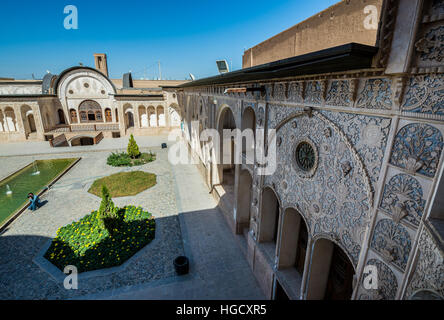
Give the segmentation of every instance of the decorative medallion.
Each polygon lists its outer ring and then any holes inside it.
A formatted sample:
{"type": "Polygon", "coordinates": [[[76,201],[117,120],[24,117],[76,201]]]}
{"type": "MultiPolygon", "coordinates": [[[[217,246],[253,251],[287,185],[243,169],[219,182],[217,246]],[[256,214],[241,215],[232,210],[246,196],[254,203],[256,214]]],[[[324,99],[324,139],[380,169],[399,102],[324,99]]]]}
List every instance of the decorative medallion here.
{"type": "Polygon", "coordinates": [[[403,270],[405,269],[408,259],[412,244],[410,236],[406,230],[402,225],[396,223],[389,219],[381,219],[376,225],[371,243],[371,248],[380,253],[383,258],[387,263],[396,265],[398,267],[403,270]]]}
{"type": "Polygon", "coordinates": [[[410,112],[432,114],[444,115],[444,92],[443,75],[422,75],[420,76],[411,77],[407,85],[407,89],[401,109],[404,111],[410,112]]]}
{"type": "Polygon", "coordinates": [[[356,108],[377,109],[391,109],[392,107],[391,94],[392,96],[391,85],[391,80],[382,78],[380,79],[367,79],[364,87],[360,93],[359,98],[356,104],[356,108]]]}
{"type": "Polygon", "coordinates": [[[404,219],[416,226],[418,226],[421,219],[423,210],[426,202],[423,198],[423,194],[421,184],[413,177],[406,174],[400,174],[393,176],[385,187],[380,207],[387,212],[392,214],[392,218],[396,223],[404,219]]]}
{"type": "Polygon", "coordinates": [[[416,50],[420,53],[421,59],[426,60],[433,60],[438,62],[442,62],[444,58],[444,26],[439,26],[439,27],[432,29],[422,38],[415,43],[416,50]]]}
{"type": "Polygon", "coordinates": [[[396,136],[391,156],[390,163],[396,166],[403,168],[412,173],[418,172],[429,177],[434,177],[437,168],[443,145],[443,138],[441,132],[436,128],[427,124],[413,123],[407,125],[400,129],[396,136]]]}
{"type": "Polygon", "coordinates": [[[306,138],[298,141],[295,145],[293,153],[294,157],[294,167],[299,175],[304,178],[309,178],[313,176],[316,170],[318,162],[318,154],[317,149],[311,140],[306,138]]]}

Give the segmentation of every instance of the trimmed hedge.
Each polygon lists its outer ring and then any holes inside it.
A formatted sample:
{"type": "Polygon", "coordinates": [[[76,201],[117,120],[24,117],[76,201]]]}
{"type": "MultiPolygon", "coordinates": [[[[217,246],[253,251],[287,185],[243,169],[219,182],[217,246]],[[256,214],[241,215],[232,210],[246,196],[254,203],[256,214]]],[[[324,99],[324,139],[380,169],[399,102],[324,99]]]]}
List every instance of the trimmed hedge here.
{"type": "Polygon", "coordinates": [[[142,153],[137,157],[133,159],[128,154],[123,152],[121,153],[115,153],[113,152],[107,159],[107,164],[115,167],[130,166],[128,167],[143,165],[150,162],[154,161],[156,159],[156,155],[150,151],[149,153],[142,153]]]}
{"type": "Polygon", "coordinates": [[[79,221],[63,227],[58,230],[56,238],[52,241],[51,245],[45,254],[45,258],[63,271],[67,265],[73,265],[77,267],[79,273],[82,272],[112,267],[120,265],[153,240],[155,236],[155,221],[151,214],[142,210],[140,207],[128,206],[117,210],[118,220],[118,228],[115,229],[112,236],[103,226],[98,211],[94,211],[79,221]]]}

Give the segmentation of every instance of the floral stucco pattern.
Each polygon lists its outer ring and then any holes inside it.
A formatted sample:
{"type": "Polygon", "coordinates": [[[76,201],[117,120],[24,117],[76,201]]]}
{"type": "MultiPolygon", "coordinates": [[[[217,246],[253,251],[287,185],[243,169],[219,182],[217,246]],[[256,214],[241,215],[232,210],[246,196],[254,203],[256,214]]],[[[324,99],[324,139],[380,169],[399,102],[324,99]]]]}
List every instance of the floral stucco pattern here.
{"type": "Polygon", "coordinates": [[[367,116],[348,113],[343,113],[324,111],[323,114],[331,120],[339,125],[342,129],[357,151],[363,162],[370,177],[374,189],[379,177],[380,170],[386,146],[391,123],[391,119],[381,117],[367,116]]]}
{"type": "MultiPolygon", "coordinates": [[[[337,118],[334,113],[324,112],[314,113],[311,117],[307,115],[300,115],[301,109],[278,106],[270,106],[269,113],[269,127],[278,127],[277,137],[280,144],[277,149],[277,155],[278,163],[276,172],[270,176],[265,176],[264,185],[274,185],[285,207],[296,207],[306,219],[313,235],[324,235],[341,244],[346,250],[355,265],[357,264],[366,228],[370,220],[370,210],[371,204],[367,191],[369,186],[362,168],[362,164],[356,159],[357,154],[350,142],[358,147],[366,164],[376,162],[375,167],[379,167],[383,156],[390,123],[390,119],[345,114],[337,118]],[[294,154],[290,152],[301,139],[309,139],[318,151],[318,165],[313,176],[306,178],[299,175],[294,165],[294,154]],[[379,141],[373,141],[369,144],[365,142],[366,137],[365,130],[368,126],[376,126],[379,130],[371,129],[379,134],[368,134],[379,141]],[[288,190],[298,190],[298,192],[288,192],[288,190]],[[328,119],[330,115],[334,119],[328,119]]],[[[379,170],[373,171],[375,181],[379,175],[379,170]]]]}
{"type": "Polygon", "coordinates": [[[356,107],[360,108],[377,109],[392,109],[392,102],[391,98],[392,94],[391,87],[391,80],[383,78],[379,78],[375,79],[366,79],[364,87],[359,93],[357,102],[356,103],[356,107]]]}
{"type": "Polygon", "coordinates": [[[371,244],[372,249],[380,253],[383,258],[386,262],[397,266],[402,270],[404,270],[406,266],[412,245],[410,236],[403,226],[389,219],[381,219],[376,224],[371,244]]]}
{"type": "Polygon", "coordinates": [[[299,103],[303,102],[304,92],[304,82],[298,82],[294,81],[296,82],[290,82],[288,90],[288,97],[290,101],[295,102],[299,102],[299,103]]]}
{"type": "Polygon", "coordinates": [[[326,105],[348,106],[350,105],[351,97],[349,82],[345,80],[335,80],[330,82],[326,98],[326,105]]]}
{"type": "Polygon", "coordinates": [[[443,252],[441,252],[426,229],[423,229],[420,236],[419,243],[419,255],[416,260],[416,267],[409,283],[408,282],[405,299],[409,299],[413,294],[419,290],[424,289],[432,290],[440,295],[442,300],[444,297],[444,260],[443,252]]]}
{"type": "Polygon", "coordinates": [[[420,75],[422,76],[411,77],[407,85],[407,89],[401,109],[404,111],[419,113],[433,114],[444,115],[444,94],[443,75],[420,75]]]}
{"type": "MultiPolygon", "coordinates": [[[[378,282],[378,289],[372,289],[368,290],[364,289],[364,285],[361,283],[361,290],[364,292],[360,294],[359,299],[362,300],[393,300],[395,299],[398,287],[398,283],[395,275],[388,265],[381,261],[377,259],[370,259],[367,263],[367,265],[376,266],[377,270],[378,282]]],[[[363,283],[365,280],[365,276],[362,279],[363,283]]]]}
{"type": "Polygon", "coordinates": [[[305,98],[305,102],[315,104],[321,104],[322,102],[323,87],[320,81],[310,81],[306,83],[305,98]]]}
{"type": "Polygon", "coordinates": [[[404,219],[418,227],[426,201],[423,198],[423,194],[421,184],[413,177],[406,174],[399,174],[394,176],[393,176],[385,187],[380,207],[393,216],[393,218],[397,221],[404,219]]]}
{"type": "Polygon", "coordinates": [[[444,58],[444,26],[438,26],[440,27],[430,29],[425,35],[425,36],[418,40],[415,44],[416,49],[420,54],[421,59],[426,60],[431,60],[439,62],[442,62],[444,58]]]}
{"type": "Polygon", "coordinates": [[[394,165],[405,169],[413,173],[418,172],[429,177],[434,177],[437,168],[443,145],[443,138],[441,132],[436,128],[427,124],[413,123],[407,125],[400,129],[396,136],[391,156],[390,163],[394,165]]]}

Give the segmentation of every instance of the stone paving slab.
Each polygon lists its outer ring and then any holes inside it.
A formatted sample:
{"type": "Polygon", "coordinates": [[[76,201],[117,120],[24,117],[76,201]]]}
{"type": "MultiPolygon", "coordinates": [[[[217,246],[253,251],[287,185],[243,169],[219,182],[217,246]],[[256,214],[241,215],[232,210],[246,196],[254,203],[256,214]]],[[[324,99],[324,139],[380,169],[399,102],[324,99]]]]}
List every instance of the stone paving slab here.
{"type": "Polygon", "coordinates": [[[243,254],[238,245],[236,237],[231,232],[213,197],[209,194],[201,176],[196,167],[192,165],[178,165],[173,167],[177,190],[177,203],[180,213],[180,219],[184,237],[185,250],[190,258],[190,274],[182,278],[182,281],[150,283],[138,286],[126,291],[116,290],[84,297],[90,299],[111,299],[120,300],[124,299],[139,300],[149,299],[168,300],[180,299],[185,300],[216,300],[220,299],[243,300],[266,299],[263,294],[243,254]]]}
{"type": "MultiPolygon", "coordinates": [[[[175,257],[183,254],[182,238],[177,215],[172,174],[167,157],[167,150],[155,150],[157,154],[157,160],[146,165],[129,168],[117,168],[106,165],[106,158],[110,152],[79,153],[83,159],[68,172],[43,196],[41,200],[48,200],[47,204],[35,212],[26,211],[13,222],[0,237],[0,281],[8,290],[0,292],[0,299],[64,299],[164,278],[175,277],[175,272],[172,262],[175,257]],[[141,170],[158,174],[157,185],[134,196],[113,199],[118,207],[131,204],[142,207],[150,212],[156,217],[162,238],[155,246],[148,245],[146,251],[129,260],[129,265],[122,271],[109,275],[97,275],[79,283],[79,290],[65,290],[61,281],[57,281],[32,261],[56,233],[58,228],[78,220],[100,206],[100,198],[86,192],[94,180],[117,172],[141,170]]],[[[46,158],[66,157],[66,155],[46,156],[46,158]]]]}
{"type": "MultiPolygon", "coordinates": [[[[264,299],[263,295],[234,236],[229,229],[213,198],[208,191],[196,167],[192,165],[171,166],[167,160],[167,150],[154,150],[158,156],[157,160],[144,166],[129,168],[116,168],[105,165],[109,152],[80,152],[75,155],[83,159],[53,186],[43,198],[49,203],[33,213],[28,211],[19,217],[0,237],[0,299],[264,299]],[[79,290],[67,290],[31,261],[55,234],[58,228],[77,220],[99,207],[101,199],[86,192],[94,180],[119,171],[144,170],[158,175],[157,185],[135,196],[114,199],[117,206],[132,204],[138,205],[153,213],[157,219],[162,219],[162,239],[155,250],[150,250],[149,256],[142,254],[132,261],[124,271],[109,275],[93,277],[79,283],[79,290]],[[180,277],[175,274],[172,262],[175,257],[184,254],[190,257],[190,275],[180,277]]],[[[0,158],[0,169],[13,171],[15,159],[29,163],[35,156],[0,158]]],[[[50,154],[36,157],[40,159],[72,157],[74,154],[50,154]]]]}

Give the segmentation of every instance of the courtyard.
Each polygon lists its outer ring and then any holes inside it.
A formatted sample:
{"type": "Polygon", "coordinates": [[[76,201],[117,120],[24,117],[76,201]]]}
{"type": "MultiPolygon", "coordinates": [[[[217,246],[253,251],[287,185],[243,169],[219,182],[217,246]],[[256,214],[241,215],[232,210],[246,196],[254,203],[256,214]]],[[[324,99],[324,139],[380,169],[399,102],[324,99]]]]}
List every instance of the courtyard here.
{"type": "Polygon", "coordinates": [[[161,149],[159,141],[166,142],[166,137],[137,137],[142,152],[152,152],[156,154],[156,160],[145,165],[133,167],[113,167],[105,164],[110,152],[123,150],[128,139],[104,139],[100,145],[71,148],[48,148],[38,145],[27,144],[26,148],[20,148],[20,143],[0,152],[0,179],[35,160],[77,157],[82,159],[41,197],[48,203],[34,212],[27,210],[5,229],[0,236],[0,299],[263,299],[263,295],[240,248],[239,236],[232,234],[196,167],[189,165],[172,166],[168,161],[168,149],[161,149]],[[117,269],[102,269],[79,276],[79,286],[77,290],[64,289],[63,282],[42,264],[44,250],[55,236],[59,228],[79,220],[99,207],[101,199],[88,191],[95,180],[118,173],[140,171],[152,173],[157,176],[157,184],[133,196],[114,198],[116,206],[136,205],[150,212],[155,217],[157,226],[155,239],[117,269]],[[172,261],[181,254],[190,257],[190,274],[177,277],[172,261]]]}

